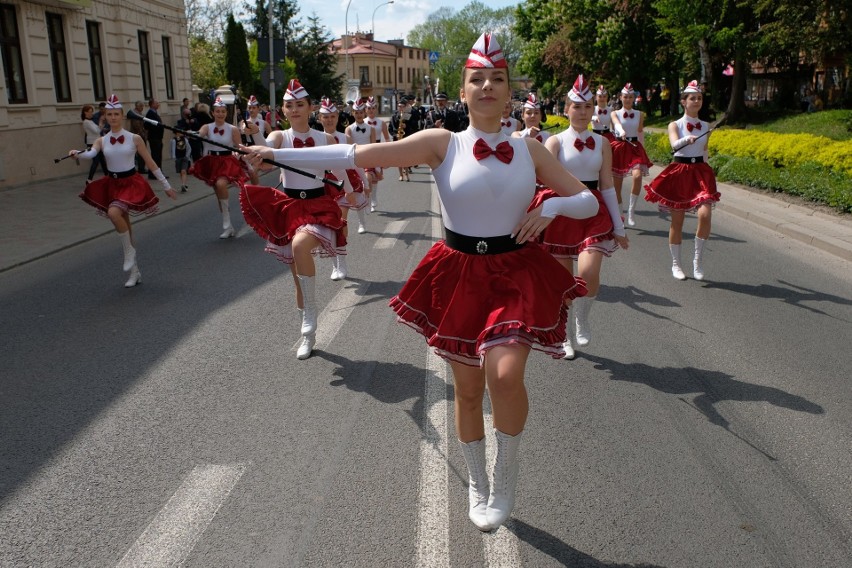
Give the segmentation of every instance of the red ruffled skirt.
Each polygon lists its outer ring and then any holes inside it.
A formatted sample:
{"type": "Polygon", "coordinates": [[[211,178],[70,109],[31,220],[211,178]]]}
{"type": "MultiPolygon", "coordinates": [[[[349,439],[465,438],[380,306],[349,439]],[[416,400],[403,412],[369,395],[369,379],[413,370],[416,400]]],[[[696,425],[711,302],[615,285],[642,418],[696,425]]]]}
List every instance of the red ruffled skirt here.
{"type": "Polygon", "coordinates": [[[249,177],[245,164],[232,155],[205,155],[191,166],[189,170],[189,174],[194,176],[213,188],[217,179],[224,178],[231,184],[242,186],[249,177]]]}
{"type": "Polygon", "coordinates": [[[562,345],[566,338],[567,309],[563,300],[584,296],[587,292],[585,282],[573,276],[535,242],[513,252],[491,255],[467,254],[454,250],[441,241],[434,245],[415,269],[399,293],[389,303],[401,322],[421,333],[439,356],[471,366],[480,366],[486,350],[499,345],[520,344],[548,353],[556,359],[564,356],[562,345]]]}
{"type": "Polygon", "coordinates": [[[660,210],[666,211],[673,210],[693,211],[703,204],[708,203],[714,204],[720,200],[721,195],[717,190],[715,175],[709,164],[703,162],[694,164],[672,162],[649,184],[644,186],[646,191],[645,200],[653,203],[657,203],[660,210]]]}
{"type": "Polygon", "coordinates": [[[115,203],[133,215],[145,214],[149,215],[157,212],[159,200],[147,181],[140,174],[136,173],[131,176],[123,178],[113,178],[109,176],[105,176],[89,183],[79,197],[88,204],[96,208],[99,214],[106,215],[110,205],[115,203]]]}
{"type": "MultiPolygon", "coordinates": [[[[607,207],[599,190],[591,190],[599,205],[598,213],[593,217],[585,219],[575,219],[563,216],[557,216],[545,229],[540,238],[540,242],[544,249],[555,257],[562,258],[577,258],[579,254],[585,250],[593,250],[601,252],[608,257],[620,247],[615,240],[614,227],[607,207]]],[[[544,188],[537,191],[527,211],[531,211],[542,204],[548,199],[559,195],[549,188],[544,188]]]]}
{"type": "Polygon", "coordinates": [[[621,177],[626,177],[634,168],[639,167],[643,176],[649,176],[649,167],[653,166],[653,162],[649,159],[643,146],[639,141],[631,142],[615,139],[611,141],[612,153],[612,171],[614,176],[621,177]]]}
{"type": "Polygon", "coordinates": [[[254,185],[245,185],[240,192],[240,202],[243,215],[246,221],[259,236],[273,244],[281,246],[289,244],[300,228],[309,225],[318,225],[327,227],[335,233],[336,243],[331,244],[338,248],[346,246],[346,239],[342,230],[347,225],[331,192],[337,190],[326,185],[324,196],[312,199],[293,199],[283,192],[271,187],[254,185]]]}

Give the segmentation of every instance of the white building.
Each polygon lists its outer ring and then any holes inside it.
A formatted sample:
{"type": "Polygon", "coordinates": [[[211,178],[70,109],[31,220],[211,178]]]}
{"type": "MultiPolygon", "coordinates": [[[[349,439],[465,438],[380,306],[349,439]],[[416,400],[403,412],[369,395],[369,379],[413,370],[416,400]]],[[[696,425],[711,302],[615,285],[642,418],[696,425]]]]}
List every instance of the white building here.
{"type": "Polygon", "coordinates": [[[81,111],[83,104],[98,104],[114,92],[128,109],[138,100],[157,99],[162,104],[159,111],[164,121],[175,123],[182,99],[192,97],[184,0],[0,0],[0,52],[3,72],[0,78],[0,188],[82,172],[70,159],[55,165],[52,158],[65,155],[70,148],[83,148],[81,111]]]}

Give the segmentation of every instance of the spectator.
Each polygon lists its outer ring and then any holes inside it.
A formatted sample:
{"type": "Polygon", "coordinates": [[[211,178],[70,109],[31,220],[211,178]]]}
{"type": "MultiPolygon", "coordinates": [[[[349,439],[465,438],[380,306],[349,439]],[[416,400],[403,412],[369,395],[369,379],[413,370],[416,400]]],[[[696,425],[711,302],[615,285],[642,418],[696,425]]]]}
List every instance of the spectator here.
{"type": "MultiPolygon", "coordinates": [[[[93,105],[87,104],[82,107],[81,114],[82,125],[84,133],[84,141],[87,150],[91,149],[93,144],[101,135],[98,125],[93,121],[94,111],[93,105]]],[[[92,161],[87,179],[87,184],[92,181],[99,164],[105,176],[108,173],[106,163],[102,153],[100,151],[92,161]]]]}
{"type": "MultiPolygon", "coordinates": [[[[144,126],[148,134],[148,140],[151,156],[158,168],[161,169],[162,164],[163,142],[164,133],[165,129],[161,126],[145,122],[144,126]]],[[[161,123],[161,118],[157,111],[161,105],[157,99],[151,98],[148,102],[149,107],[145,116],[149,119],[161,123]]],[[[149,179],[156,179],[150,171],[148,174],[149,179]]]]}
{"type": "Polygon", "coordinates": [[[661,117],[665,117],[670,115],[671,105],[670,90],[669,92],[668,86],[664,84],[660,91],[661,117]]]}
{"type": "MultiPolygon", "coordinates": [[[[130,111],[128,111],[127,116],[130,125],[129,129],[131,133],[139,135],[143,140],[143,142],[147,142],[147,131],[144,126],[144,121],[140,119],[134,118],[130,111]]],[[[136,168],[139,173],[146,173],[145,163],[141,156],[137,153],[135,158],[136,168]]],[[[144,103],[141,101],[136,101],[134,107],[135,114],[139,116],[144,116],[144,103]]]]}

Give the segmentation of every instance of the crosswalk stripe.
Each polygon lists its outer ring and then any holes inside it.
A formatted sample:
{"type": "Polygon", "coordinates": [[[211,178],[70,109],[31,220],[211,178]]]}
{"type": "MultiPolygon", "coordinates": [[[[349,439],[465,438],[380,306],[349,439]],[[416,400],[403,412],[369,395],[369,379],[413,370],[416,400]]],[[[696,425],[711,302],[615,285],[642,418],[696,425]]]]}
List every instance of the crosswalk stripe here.
{"type": "Polygon", "coordinates": [[[378,249],[388,249],[393,247],[398,240],[398,237],[407,225],[409,221],[407,220],[396,220],[388,223],[383,234],[378,238],[376,240],[373,248],[378,249]]]}

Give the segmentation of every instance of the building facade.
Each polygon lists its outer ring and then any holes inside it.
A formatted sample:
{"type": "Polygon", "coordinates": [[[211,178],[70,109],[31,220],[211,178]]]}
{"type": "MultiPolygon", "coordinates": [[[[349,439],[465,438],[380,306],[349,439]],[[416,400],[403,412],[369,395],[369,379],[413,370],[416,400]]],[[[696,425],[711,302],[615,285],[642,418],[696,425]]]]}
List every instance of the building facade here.
{"type": "Polygon", "coordinates": [[[333,40],[328,47],[337,56],[337,74],[345,75],[350,82],[341,95],[343,99],[351,98],[356,87],[359,96],[367,97],[372,95],[380,105],[381,113],[386,114],[395,110],[396,97],[403,95],[415,95],[427,102],[426,93],[430,87],[430,79],[429,50],[405,45],[403,40],[391,40],[387,42],[374,41],[372,33],[357,33],[333,40]]]}
{"type": "Polygon", "coordinates": [[[85,104],[97,104],[115,92],[126,108],[132,108],[134,101],[154,98],[161,102],[160,113],[165,122],[176,122],[182,98],[192,96],[184,0],[0,0],[0,49],[3,71],[0,81],[0,188],[65,176],[81,171],[70,159],[55,165],[52,158],[65,155],[70,148],[82,148],[81,108],[85,104]]]}

